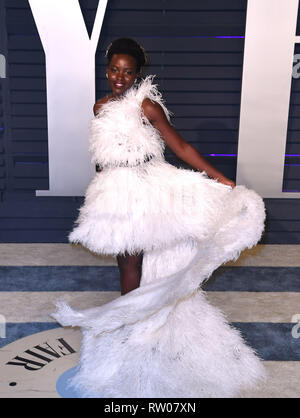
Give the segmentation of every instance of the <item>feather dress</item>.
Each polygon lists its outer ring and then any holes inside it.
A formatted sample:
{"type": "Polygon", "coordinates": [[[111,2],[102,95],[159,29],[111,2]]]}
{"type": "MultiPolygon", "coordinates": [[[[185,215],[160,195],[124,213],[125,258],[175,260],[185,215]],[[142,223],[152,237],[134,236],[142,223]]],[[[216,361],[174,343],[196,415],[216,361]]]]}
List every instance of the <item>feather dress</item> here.
{"type": "Polygon", "coordinates": [[[78,370],[71,383],[83,397],[147,398],[238,397],[242,390],[252,388],[266,377],[264,367],[256,352],[246,344],[239,331],[230,325],[222,312],[208,303],[206,295],[201,286],[219,266],[228,261],[237,259],[241,251],[257,244],[264,230],[265,210],[263,200],[256,192],[241,185],[232,188],[207,177],[206,173],[173,166],[164,160],[165,141],[142,113],[141,105],[145,97],[160,104],[169,120],[170,115],[157,88],[153,83],[153,76],[147,76],[140,84],[129,89],[118,99],[107,102],[93,119],[91,125],[90,146],[93,162],[102,166],[103,170],[97,173],[88,187],[75,227],[69,237],[71,242],[80,243],[94,253],[115,255],[123,253],[144,252],[140,287],[101,306],[81,311],[74,310],[64,301],[57,301],[57,311],[51,315],[64,326],[78,326],[82,328],[82,345],[78,370]]]}

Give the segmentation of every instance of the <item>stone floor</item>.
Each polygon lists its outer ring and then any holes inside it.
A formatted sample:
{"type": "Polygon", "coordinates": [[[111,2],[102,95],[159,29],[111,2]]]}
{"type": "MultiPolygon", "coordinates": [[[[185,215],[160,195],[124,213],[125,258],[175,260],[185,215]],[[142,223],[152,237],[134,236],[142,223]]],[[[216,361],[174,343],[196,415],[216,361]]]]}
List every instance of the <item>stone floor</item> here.
{"type": "MultiPolygon", "coordinates": [[[[0,397],[66,397],[58,388],[57,383],[62,375],[76,365],[79,353],[81,334],[79,329],[63,329],[49,316],[54,310],[54,302],[63,295],[74,308],[82,309],[103,304],[119,296],[117,261],[111,257],[100,257],[92,254],[80,247],[66,244],[0,244],[0,397]]],[[[265,364],[268,374],[268,382],[252,392],[243,393],[245,397],[280,398],[300,398],[300,294],[300,245],[259,245],[252,249],[244,251],[237,261],[222,266],[220,275],[208,282],[207,291],[208,299],[225,313],[229,321],[238,327],[245,336],[250,345],[257,349],[265,364]]]]}

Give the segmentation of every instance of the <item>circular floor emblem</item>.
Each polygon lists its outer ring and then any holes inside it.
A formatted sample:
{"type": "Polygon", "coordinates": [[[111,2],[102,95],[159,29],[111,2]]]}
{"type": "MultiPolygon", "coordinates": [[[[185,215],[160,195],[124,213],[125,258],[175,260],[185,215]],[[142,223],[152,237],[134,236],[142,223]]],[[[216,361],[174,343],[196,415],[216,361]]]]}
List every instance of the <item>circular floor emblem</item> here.
{"type": "Polygon", "coordinates": [[[68,388],[67,382],[74,372],[78,362],[81,342],[81,333],[80,329],[68,328],[57,328],[52,330],[37,333],[16,341],[4,347],[0,351],[0,398],[32,398],[79,397],[77,392],[68,388]]]}

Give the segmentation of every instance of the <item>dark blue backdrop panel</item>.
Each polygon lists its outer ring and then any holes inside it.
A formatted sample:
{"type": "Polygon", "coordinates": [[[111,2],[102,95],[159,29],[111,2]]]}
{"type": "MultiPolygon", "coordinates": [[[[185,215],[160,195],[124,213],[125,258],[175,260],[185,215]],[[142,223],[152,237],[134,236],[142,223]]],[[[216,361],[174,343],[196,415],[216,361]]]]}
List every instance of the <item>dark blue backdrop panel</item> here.
{"type": "MultiPolygon", "coordinates": [[[[106,60],[104,55],[106,47],[114,38],[121,36],[134,37],[145,47],[149,55],[151,64],[144,74],[156,74],[156,80],[169,108],[174,114],[172,122],[181,135],[228,177],[235,179],[244,42],[247,0],[191,0],[184,2],[177,0],[153,0],[147,3],[136,0],[109,0],[96,55],[96,99],[108,93],[105,75],[106,60]]],[[[0,50],[7,58],[7,79],[1,79],[0,92],[0,189],[2,201],[0,208],[0,242],[67,242],[67,236],[77,215],[83,198],[35,197],[35,189],[48,189],[48,154],[45,56],[29,5],[27,0],[0,0],[0,50]]],[[[268,216],[265,234],[262,243],[300,243],[299,216],[300,202],[293,199],[265,199],[268,216]]],[[[284,189],[300,190],[299,157],[294,155],[300,154],[300,81],[293,80],[289,125],[287,140],[284,189]]],[[[98,0],[79,0],[87,30],[91,35],[98,0]]],[[[189,167],[166,148],[166,159],[174,165],[189,167]]]]}

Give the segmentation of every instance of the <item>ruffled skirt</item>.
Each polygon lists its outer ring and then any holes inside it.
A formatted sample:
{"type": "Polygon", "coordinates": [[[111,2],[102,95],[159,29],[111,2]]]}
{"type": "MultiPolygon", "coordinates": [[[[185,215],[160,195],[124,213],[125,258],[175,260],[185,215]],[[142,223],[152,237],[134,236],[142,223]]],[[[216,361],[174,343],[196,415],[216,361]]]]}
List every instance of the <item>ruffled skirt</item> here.
{"type": "Polygon", "coordinates": [[[260,239],[264,229],[265,209],[263,201],[259,195],[243,186],[229,187],[210,179],[203,173],[177,168],[164,161],[151,161],[142,166],[131,168],[122,167],[105,170],[97,174],[87,189],[86,196],[75,228],[70,235],[70,242],[78,242],[97,253],[116,255],[123,252],[144,252],[141,283],[140,287],[102,306],[82,311],[75,311],[63,301],[57,303],[58,310],[52,316],[64,326],[81,326],[83,331],[81,354],[78,372],[71,382],[83,396],[116,397],[167,397],[237,397],[243,389],[251,389],[266,376],[264,368],[255,351],[247,346],[239,332],[229,324],[221,311],[210,305],[200,287],[211,275],[214,270],[227,261],[236,260],[242,250],[253,247],[260,239]]]}

